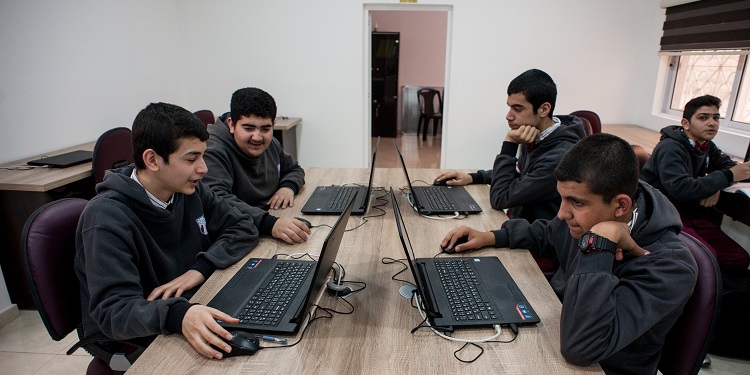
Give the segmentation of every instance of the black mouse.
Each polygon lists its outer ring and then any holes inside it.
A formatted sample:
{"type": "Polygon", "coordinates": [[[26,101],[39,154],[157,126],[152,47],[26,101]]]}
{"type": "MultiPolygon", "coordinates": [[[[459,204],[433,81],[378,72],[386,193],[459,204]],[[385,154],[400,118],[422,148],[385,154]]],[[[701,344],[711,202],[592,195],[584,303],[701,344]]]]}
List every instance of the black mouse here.
{"type": "Polygon", "coordinates": [[[468,242],[468,234],[467,236],[463,236],[458,238],[455,243],[453,248],[450,248],[446,246],[441,248],[443,252],[453,254],[451,253],[455,253],[455,246],[468,242]]]}
{"type": "Polygon", "coordinates": [[[312,228],[312,224],[307,220],[299,217],[296,217],[294,218],[300,221],[305,224],[308,228],[312,228]]]}
{"type": "Polygon", "coordinates": [[[445,180],[439,180],[441,181],[436,180],[433,182],[433,186],[447,186],[447,179],[445,180]]]}
{"type": "Polygon", "coordinates": [[[246,355],[253,355],[260,349],[259,340],[258,338],[248,333],[240,331],[236,331],[234,332],[230,332],[232,335],[232,340],[227,342],[231,348],[231,352],[227,353],[222,350],[217,348],[222,353],[224,358],[246,355]]]}

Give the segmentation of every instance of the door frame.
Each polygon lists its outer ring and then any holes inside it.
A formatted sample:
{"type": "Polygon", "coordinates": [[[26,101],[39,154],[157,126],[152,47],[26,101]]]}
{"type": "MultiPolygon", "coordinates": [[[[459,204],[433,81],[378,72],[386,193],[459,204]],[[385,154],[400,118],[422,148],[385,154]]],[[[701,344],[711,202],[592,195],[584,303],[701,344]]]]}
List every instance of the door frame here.
{"type": "Polygon", "coordinates": [[[372,111],[371,58],[371,39],[370,35],[372,27],[371,11],[440,11],[447,12],[447,25],[444,87],[443,92],[443,108],[441,157],[440,166],[445,165],[445,145],[447,141],[446,130],[449,125],[449,110],[450,62],[452,38],[452,21],[453,5],[417,4],[377,4],[363,3],[363,23],[364,27],[363,34],[363,82],[364,92],[362,96],[363,100],[363,111],[364,137],[362,145],[363,158],[368,166],[371,156],[372,122],[371,115],[372,111]]]}

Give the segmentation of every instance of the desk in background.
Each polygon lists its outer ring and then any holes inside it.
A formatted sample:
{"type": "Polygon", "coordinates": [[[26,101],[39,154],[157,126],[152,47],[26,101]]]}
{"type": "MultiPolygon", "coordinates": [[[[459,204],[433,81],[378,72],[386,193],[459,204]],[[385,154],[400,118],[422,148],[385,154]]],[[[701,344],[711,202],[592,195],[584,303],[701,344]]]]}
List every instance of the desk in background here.
{"type": "Polygon", "coordinates": [[[275,122],[273,136],[278,139],[285,151],[292,156],[298,162],[297,147],[297,131],[298,127],[296,127],[302,123],[302,118],[277,117],[275,122]]]}
{"type": "MultiPolygon", "coordinates": [[[[0,262],[12,302],[24,309],[31,309],[35,307],[23,270],[20,245],[22,231],[27,218],[39,207],[54,200],[64,198],[73,192],[80,194],[85,198],[92,198],[94,183],[92,173],[92,164],[89,162],[66,168],[37,168],[26,170],[10,170],[0,169],[0,241],[2,248],[0,255],[0,262]]],[[[45,156],[52,156],[75,150],[93,150],[95,141],[84,144],[3,164],[0,167],[7,168],[27,166],[25,162],[45,156]]]]}
{"type": "MultiPolygon", "coordinates": [[[[330,374],[409,373],[512,373],[516,374],[601,373],[599,365],[580,367],[567,363],[560,353],[560,324],[561,304],[528,251],[487,249],[471,253],[478,255],[495,255],[499,257],[541,318],[541,323],[531,327],[520,327],[519,337],[510,344],[482,344],[485,352],[474,364],[463,364],[452,356],[463,344],[444,340],[426,329],[409,332],[423,321],[409,301],[398,293],[403,283],[390,279],[403,267],[397,264],[385,265],[381,260],[385,257],[404,258],[390,203],[376,198],[386,196],[388,186],[395,188],[417,257],[431,257],[438,253],[439,240],[451,229],[462,224],[485,230],[496,229],[508,218],[501,212],[490,208],[488,185],[469,185],[468,190],[485,211],[461,220],[433,220],[417,215],[398,191],[406,182],[401,169],[379,169],[375,171],[373,186],[386,187],[384,191],[374,192],[366,223],[359,228],[345,233],[337,258],[346,271],[346,280],[366,281],[368,287],[346,299],[356,307],[354,313],[316,321],[309,327],[300,343],[294,347],[261,351],[252,356],[210,361],[193,350],[182,335],[160,335],[129,370],[128,374],[177,374],[192,373],[211,374],[268,373],[289,374],[312,373],[330,374]]],[[[326,227],[315,227],[307,243],[292,246],[267,237],[243,260],[225,270],[217,270],[198,291],[191,301],[206,304],[250,256],[267,258],[280,253],[286,254],[304,252],[318,253],[330,229],[326,227]]],[[[367,183],[369,169],[329,169],[313,168],[306,171],[307,184],[296,199],[294,208],[272,212],[281,217],[303,216],[315,226],[334,223],[338,216],[301,215],[300,210],[316,186],[334,183],[367,183]]],[[[461,338],[482,338],[494,334],[492,329],[457,330],[455,336],[461,338]]],[[[439,171],[434,169],[411,169],[412,178],[431,182],[439,171]]],[[[345,305],[323,293],[319,305],[346,312],[345,305]]],[[[348,229],[362,223],[362,216],[351,216],[348,229]]],[[[508,340],[514,335],[506,328],[499,339],[508,340]]],[[[412,280],[408,270],[397,277],[412,280]]],[[[468,358],[479,353],[470,349],[465,353],[468,358]]],[[[289,344],[297,341],[298,336],[289,338],[289,344]]]]}

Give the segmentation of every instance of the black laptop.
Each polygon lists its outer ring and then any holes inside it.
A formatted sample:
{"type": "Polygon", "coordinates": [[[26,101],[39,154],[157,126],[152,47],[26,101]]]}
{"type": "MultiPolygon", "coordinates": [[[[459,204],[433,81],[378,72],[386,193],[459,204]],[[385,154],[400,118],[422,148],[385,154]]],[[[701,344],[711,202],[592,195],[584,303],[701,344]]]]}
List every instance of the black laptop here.
{"type": "Polygon", "coordinates": [[[323,215],[340,214],[345,208],[350,198],[356,194],[358,198],[355,202],[354,208],[352,212],[353,215],[364,215],[369,207],[369,202],[372,189],[373,178],[375,169],[375,162],[380,140],[378,136],[372,158],[369,182],[367,187],[357,186],[317,186],[300,212],[306,214],[316,214],[323,215]]]}
{"type": "Polygon", "coordinates": [[[52,168],[64,168],[88,162],[92,160],[93,152],[91,151],[77,150],[62,154],[28,161],[27,164],[33,166],[48,166],[52,168]]]}
{"type": "Polygon", "coordinates": [[[416,292],[423,302],[430,324],[437,329],[451,331],[456,327],[474,327],[515,324],[520,325],[533,325],[541,321],[499,259],[495,257],[458,257],[434,258],[416,258],[394,193],[391,188],[391,199],[400,239],[416,285],[416,292]]]}
{"type": "Polygon", "coordinates": [[[239,324],[218,323],[229,329],[269,333],[294,334],[300,328],[306,313],[315,302],[326,281],[330,270],[334,263],[353,205],[353,198],[334,225],[324,242],[317,261],[250,258],[246,263],[207,305],[241,320],[239,324]]]}
{"type": "Polygon", "coordinates": [[[482,209],[466,190],[461,186],[420,186],[416,187],[412,186],[403,157],[394,139],[393,143],[401,162],[410,191],[410,199],[415,210],[421,214],[428,215],[451,214],[457,213],[462,214],[473,214],[482,212],[482,209]]]}

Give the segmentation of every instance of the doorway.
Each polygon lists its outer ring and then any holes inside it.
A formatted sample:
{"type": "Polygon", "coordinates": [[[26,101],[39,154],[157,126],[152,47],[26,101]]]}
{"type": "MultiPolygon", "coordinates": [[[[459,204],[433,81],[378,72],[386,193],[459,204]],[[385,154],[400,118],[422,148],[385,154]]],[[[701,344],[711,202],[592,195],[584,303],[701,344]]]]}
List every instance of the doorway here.
{"type": "MultiPolygon", "coordinates": [[[[376,55],[373,34],[399,33],[397,83],[389,85],[396,97],[396,111],[386,125],[396,129],[396,140],[399,145],[408,144],[414,146],[401,148],[409,167],[439,167],[442,163],[442,153],[441,149],[443,129],[450,124],[444,121],[433,137],[435,123],[431,121],[427,138],[424,142],[417,134],[420,110],[417,95],[418,89],[427,87],[438,89],[442,94],[443,108],[447,107],[448,48],[450,39],[450,22],[452,6],[439,5],[385,4],[365,4],[365,79],[366,145],[366,149],[370,148],[372,141],[371,135],[378,133],[382,136],[382,119],[375,118],[375,114],[382,115],[382,102],[375,103],[375,94],[381,94],[375,82],[376,55]]],[[[399,167],[395,164],[381,167],[399,167]]]]}

